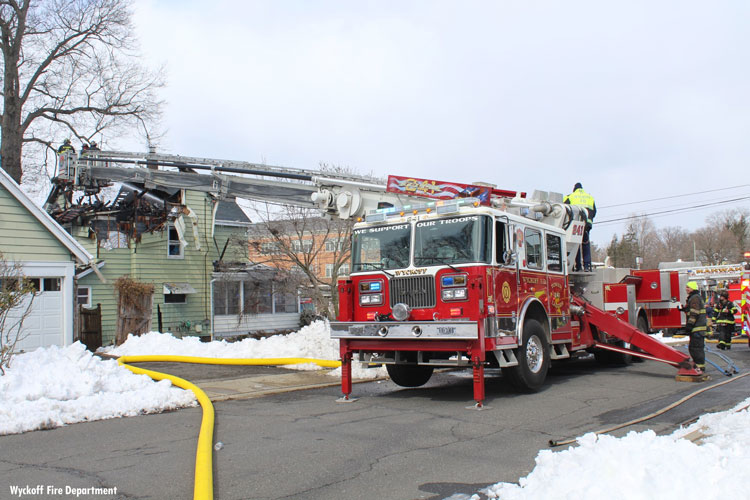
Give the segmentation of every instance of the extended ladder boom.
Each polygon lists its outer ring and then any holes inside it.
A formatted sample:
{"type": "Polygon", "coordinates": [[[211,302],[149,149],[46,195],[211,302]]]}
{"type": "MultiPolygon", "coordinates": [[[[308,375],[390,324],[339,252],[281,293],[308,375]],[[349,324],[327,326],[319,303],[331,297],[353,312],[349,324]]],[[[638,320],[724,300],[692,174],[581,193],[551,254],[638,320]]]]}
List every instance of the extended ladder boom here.
{"type": "Polygon", "coordinates": [[[407,195],[386,192],[385,181],[373,177],[318,170],[294,169],[255,163],[160,154],[89,150],[79,156],[69,153],[60,157],[62,167],[58,179],[63,183],[94,190],[109,181],[142,183],[146,188],[180,188],[211,193],[220,198],[240,198],[317,209],[344,219],[360,216],[384,203],[403,204],[413,198],[407,195]]]}

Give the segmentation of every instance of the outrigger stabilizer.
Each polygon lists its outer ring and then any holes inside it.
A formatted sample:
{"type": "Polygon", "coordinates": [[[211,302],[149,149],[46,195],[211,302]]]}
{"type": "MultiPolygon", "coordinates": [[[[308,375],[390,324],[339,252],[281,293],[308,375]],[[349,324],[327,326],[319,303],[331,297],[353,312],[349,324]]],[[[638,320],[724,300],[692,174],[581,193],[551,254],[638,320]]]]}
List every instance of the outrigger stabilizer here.
{"type": "Polygon", "coordinates": [[[709,377],[692,362],[690,356],[671,347],[655,339],[648,334],[609,313],[602,311],[579,297],[575,296],[570,300],[578,309],[582,333],[585,329],[590,331],[592,326],[600,331],[617,338],[625,343],[642,351],[597,341],[593,344],[595,348],[617,352],[672,365],[678,369],[675,379],[679,381],[693,381],[698,382],[708,380],[709,377]]]}

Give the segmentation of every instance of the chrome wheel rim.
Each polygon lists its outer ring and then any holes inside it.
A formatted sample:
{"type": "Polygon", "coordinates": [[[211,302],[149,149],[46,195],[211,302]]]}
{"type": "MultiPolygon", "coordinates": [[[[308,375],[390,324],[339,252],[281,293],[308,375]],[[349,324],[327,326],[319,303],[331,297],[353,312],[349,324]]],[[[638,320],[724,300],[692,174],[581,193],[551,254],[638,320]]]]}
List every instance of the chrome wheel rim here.
{"type": "Polygon", "coordinates": [[[543,346],[541,340],[535,335],[530,337],[527,343],[526,350],[526,359],[529,370],[533,373],[537,373],[541,370],[544,360],[543,346]]]}

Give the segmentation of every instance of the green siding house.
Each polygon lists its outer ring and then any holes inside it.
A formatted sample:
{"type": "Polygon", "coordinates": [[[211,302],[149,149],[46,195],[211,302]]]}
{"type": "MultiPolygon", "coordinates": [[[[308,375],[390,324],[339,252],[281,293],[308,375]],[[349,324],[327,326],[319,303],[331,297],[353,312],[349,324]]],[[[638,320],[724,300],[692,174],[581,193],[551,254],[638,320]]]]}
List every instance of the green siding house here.
{"type": "Polygon", "coordinates": [[[272,282],[276,274],[272,271],[258,273],[247,261],[247,229],[251,222],[235,202],[219,201],[209,194],[176,189],[167,191],[152,190],[147,192],[141,187],[123,184],[123,188],[112,206],[74,204],[61,209],[50,203],[60,220],[67,220],[67,228],[77,241],[98,259],[97,271],[105,277],[103,282],[90,268],[77,276],[77,304],[89,307],[101,306],[102,341],[105,346],[115,340],[118,317],[118,297],[113,284],[119,277],[126,276],[139,282],[153,285],[152,314],[147,330],[169,332],[176,336],[225,337],[293,329],[299,324],[299,298],[272,282]],[[246,302],[253,302],[253,310],[242,308],[246,302]],[[271,306],[255,306],[256,302],[271,306]]]}
{"type": "Polygon", "coordinates": [[[24,275],[32,280],[37,290],[33,300],[30,314],[23,322],[22,339],[16,346],[17,350],[32,350],[36,348],[54,345],[63,346],[72,343],[74,338],[74,308],[75,288],[74,279],[77,266],[85,266],[91,263],[93,256],[51,217],[31,200],[5,171],[0,168],[0,251],[8,263],[18,265],[24,275]]]}
{"type": "MultiPolygon", "coordinates": [[[[137,238],[124,232],[129,224],[113,219],[108,215],[96,215],[84,224],[73,223],[69,228],[73,236],[90,252],[99,258],[99,270],[108,283],[102,283],[93,272],[87,271],[78,276],[78,303],[93,307],[101,303],[103,345],[113,342],[116,333],[118,298],[112,283],[119,277],[128,276],[134,280],[154,285],[152,317],[149,330],[169,332],[177,336],[210,336],[212,311],[211,294],[214,264],[219,258],[241,258],[243,244],[246,240],[245,227],[250,221],[233,202],[219,202],[202,192],[182,191],[179,195],[179,202],[172,207],[171,216],[163,221],[163,225],[155,230],[139,233],[137,238]],[[235,219],[223,220],[222,215],[230,210],[235,219]]],[[[165,212],[170,210],[168,203],[165,212]]]]}

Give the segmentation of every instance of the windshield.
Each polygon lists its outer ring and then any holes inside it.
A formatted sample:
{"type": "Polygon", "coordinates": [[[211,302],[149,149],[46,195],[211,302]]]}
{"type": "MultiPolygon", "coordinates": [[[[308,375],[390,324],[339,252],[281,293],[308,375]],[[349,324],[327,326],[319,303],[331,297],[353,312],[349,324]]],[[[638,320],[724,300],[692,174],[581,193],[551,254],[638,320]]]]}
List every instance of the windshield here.
{"type": "Polygon", "coordinates": [[[490,262],[491,248],[491,217],[478,215],[445,219],[423,221],[416,224],[414,262],[414,266],[422,266],[476,262],[490,262]]]}
{"type": "Polygon", "coordinates": [[[411,228],[410,224],[400,224],[398,225],[358,229],[353,231],[352,246],[352,272],[385,269],[400,269],[408,267],[409,263],[411,228]]]}

